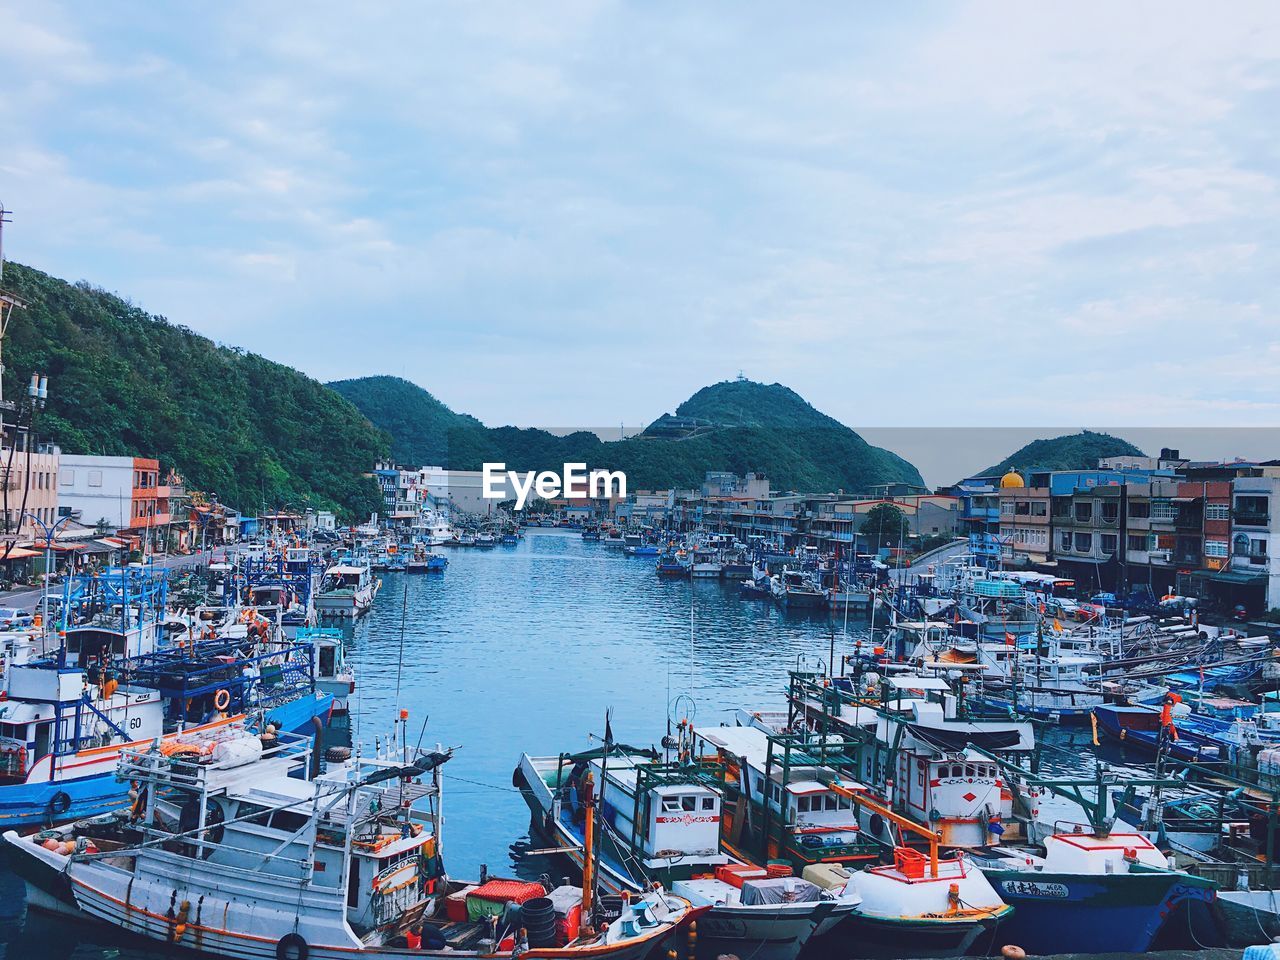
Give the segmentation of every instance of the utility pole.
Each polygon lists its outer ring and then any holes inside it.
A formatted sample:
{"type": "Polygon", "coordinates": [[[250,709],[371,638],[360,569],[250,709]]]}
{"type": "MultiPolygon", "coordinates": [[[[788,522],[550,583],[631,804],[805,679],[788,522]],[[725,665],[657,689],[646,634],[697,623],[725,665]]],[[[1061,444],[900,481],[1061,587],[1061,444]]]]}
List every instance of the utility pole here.
{"type": "Polygon", "coordinates": [[[3,225],[12,221],[8,214],[12,213],[6,209],[1,201],[0,203],[0,281],[3,281],[3,267],[4,263],[3,250],[3,225]]]}

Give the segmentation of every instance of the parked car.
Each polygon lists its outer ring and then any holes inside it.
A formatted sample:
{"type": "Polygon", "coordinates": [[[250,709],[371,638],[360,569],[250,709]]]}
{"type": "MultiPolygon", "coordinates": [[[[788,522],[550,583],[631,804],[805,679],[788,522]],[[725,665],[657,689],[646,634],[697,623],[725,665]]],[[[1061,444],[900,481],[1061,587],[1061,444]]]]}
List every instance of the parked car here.
{"type": "Polygon", "coordinates": [[[30,627],[33,622],[33,612],[15,608],[0,608],[0,629],[19,629],[30,627]]]}

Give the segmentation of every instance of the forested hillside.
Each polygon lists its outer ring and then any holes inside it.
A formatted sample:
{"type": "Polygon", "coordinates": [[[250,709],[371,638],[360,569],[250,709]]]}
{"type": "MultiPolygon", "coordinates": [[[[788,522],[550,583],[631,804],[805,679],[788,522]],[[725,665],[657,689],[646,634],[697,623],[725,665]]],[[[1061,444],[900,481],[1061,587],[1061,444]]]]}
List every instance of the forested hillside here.
{"type": "Polygon", "coordinates": [[[344,398],[297,371],[254,354],[219,345],[183,327],[147,313],[115,295],[81,284],[72,285],[20,264],[5,263],[4,288],[28,301],[28,308],[15,312],[4,345],[6,398],[20,398],[33,369],[49,375],[49,405],[36,419],[37,438],[56,441],[66,453],[153,456],[182,473],[192,487],[215,493],[225,502],[244,510],[290,505],[337,509],[354,518],[381,508],[377,485],[365,476],[375,459],[389,452],[389,439],[344,398]]]}

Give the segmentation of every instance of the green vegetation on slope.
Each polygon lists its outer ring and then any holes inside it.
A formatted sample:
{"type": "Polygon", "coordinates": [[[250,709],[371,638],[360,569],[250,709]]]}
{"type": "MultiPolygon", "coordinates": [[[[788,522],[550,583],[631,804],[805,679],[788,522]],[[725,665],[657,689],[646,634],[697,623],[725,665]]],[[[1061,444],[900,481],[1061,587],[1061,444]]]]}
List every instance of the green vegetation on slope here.
{"type": "Polygon", "coordinates": [[[1024,446],[998,464],[982,472],[979,476],[990,476],[1004,473],[1011,469],[1022,470],[1033,468],[1047,470],[1079,470],[1096,468],[1099,459],[1116,456],[1143,456],[1142,451],[1131,443],[1115,436],[1086,430],[1076,434],[1063,435],[1055,438],[1039,439],[1024,446]]]}
{"type": "Polygon", "coordinates": [[[694,417],[706,423],[690,435],[672,439],[651,428],[639,437],[606,442],[588,431],[558,436],[542,430],[507,427],[487,429],[473,418],[453,412],[421,388],[394,377],[373,377],[330,384],[358,407],[373,423],[393,436],[395,457],[408,465],[437,464],[457,469],[479,469],[484,461],[504,462],[513,470],[557,469],[565,462],[586,462],[589,466],[625,471],[632,489],[691,488],[701,483],[707,470],[765,473],[775,488],[809,491],[864,491],[879,483],[922,483],[914,466],[892,453],[870,445],[850,429],[817,411],[784,386],[737,381],[707,386],[679,408],[678,415],[694,417]]]}
{"type": "Polygon", "coordinates": [[[56,441],[66,453],[152,456],[183,474],[191,487],[216,493],[222,501],[245,511],[288,505],[338,509],[355,518],[382,507],[376,484],[365,475],[375,459],[386,454],[389,442],[347,401],[301,373],[261,357],[219,345],[187,329],[146,313],[116,296],[81,284],[72,285],[20,264],[5,264],[4,287],[28,301],[28,308],[15,314],[5,342],[5,396],[13,398],[23,393],[32,370],[50,376],[49,404],[35,424],[38,439],[56,441]]]}
{"type": "Polygon", "coordinates": [[[374,376],[330,382],[328,386],[351,402],[366,417],[391,437],[391,455],[398,463],[416,466],[450,466],[455,463],[475,464],[500,457],[487,428],[475,418],[454,412],[428,392],[408,381],[394,376],[374,376]]]}

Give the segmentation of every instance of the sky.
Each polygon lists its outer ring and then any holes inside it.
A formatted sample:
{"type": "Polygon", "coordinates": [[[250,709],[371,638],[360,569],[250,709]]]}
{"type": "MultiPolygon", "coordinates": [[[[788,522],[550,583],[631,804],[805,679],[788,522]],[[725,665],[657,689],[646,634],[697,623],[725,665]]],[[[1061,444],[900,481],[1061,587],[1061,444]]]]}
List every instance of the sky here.
{"type": "Polygon", "coordinates": [[[1280,425],[1280,194],[1280,3],[960,3],[932,4],[595,2],[162,4],[0,2],[0,201],[15,212],[4,236],[6,256],[71,280],[84,279],[211,337],[286,362],[322,380],[385,373],[403,376],[489,425],[643,425],[705,385],[738,375],[789,385],[820,409],[855,427],[1110,425],[1202,427],[1280,425]]]}

